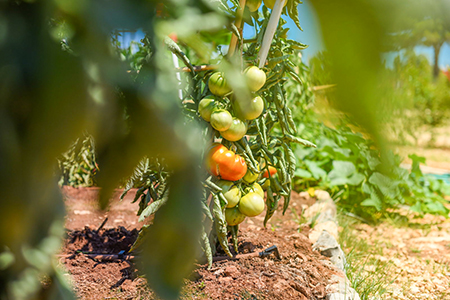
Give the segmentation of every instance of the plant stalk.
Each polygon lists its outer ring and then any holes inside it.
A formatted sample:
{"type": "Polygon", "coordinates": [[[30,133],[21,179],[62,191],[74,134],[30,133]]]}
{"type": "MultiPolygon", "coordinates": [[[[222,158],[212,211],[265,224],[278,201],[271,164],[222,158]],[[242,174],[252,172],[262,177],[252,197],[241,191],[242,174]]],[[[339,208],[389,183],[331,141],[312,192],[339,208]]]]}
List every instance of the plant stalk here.
{"type": "MultiPolygon", "coordinates": [[[[243,14],[245,8],[246,0],[240,0],[239,7],[237,10],[235,25],[238,30],[241,31],[241,29],[243,14]]],[[[230,43],[227,55],[229,57],[231,57],[235,51],[236,46],[238,39],[238,37],[234,34],[232,34],[230,43]]]]}

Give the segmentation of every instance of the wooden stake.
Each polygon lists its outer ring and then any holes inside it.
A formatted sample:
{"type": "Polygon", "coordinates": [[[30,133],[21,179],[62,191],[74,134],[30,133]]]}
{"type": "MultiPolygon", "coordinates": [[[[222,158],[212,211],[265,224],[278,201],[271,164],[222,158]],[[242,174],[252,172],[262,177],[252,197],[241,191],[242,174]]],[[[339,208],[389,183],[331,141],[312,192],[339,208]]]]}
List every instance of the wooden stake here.
{"type": "Polygon", "coordinates": [[[262,68],[265,64],[266,59],[276,30],[279,22],[284,5],[287,0],[276,0],[275,4],[272,10],[268,25],[265,32],[261,48],[258,55],[259,63],[259,68],[262,68]]]}

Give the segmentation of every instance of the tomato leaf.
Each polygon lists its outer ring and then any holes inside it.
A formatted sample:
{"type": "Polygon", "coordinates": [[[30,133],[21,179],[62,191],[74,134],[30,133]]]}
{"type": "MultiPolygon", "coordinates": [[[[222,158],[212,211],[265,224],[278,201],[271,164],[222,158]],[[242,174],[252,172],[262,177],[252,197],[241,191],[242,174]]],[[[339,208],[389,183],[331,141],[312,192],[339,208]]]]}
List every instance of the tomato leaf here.
{"type": "Polygon", "coordinates": [[[303,2],[299,0],[285,0],[288,1],[287,5],[287,9],[289,16],[294,22],[298,28],[302,31],[303,31],[302,26],[301,28],[298,14],[298,10],[297,6],[303,2]]]}

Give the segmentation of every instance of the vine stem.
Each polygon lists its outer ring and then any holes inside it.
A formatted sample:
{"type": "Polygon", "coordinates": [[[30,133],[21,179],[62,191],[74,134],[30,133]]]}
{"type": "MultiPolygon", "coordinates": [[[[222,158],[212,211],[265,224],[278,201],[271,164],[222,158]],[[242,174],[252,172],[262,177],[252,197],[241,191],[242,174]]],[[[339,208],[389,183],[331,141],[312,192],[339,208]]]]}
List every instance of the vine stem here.
{"type": "Polygon", "coordinates": [[[275,4],[272,10],[268,25],[265,32],[261,48],[258,55],[259,63],[259,68],[262,68],[265,64],[266,59],[273,39],[274,34],[278,25],[284,5],[287,0],[276,0],[275,4]]]}
{"type": "MultiPolygon", "coordinates": [[[[239,7],[238,7],[236,16],[235,25],[238,30],[241,31],[241,25],[244,11],[246,2],[246,0],[240,0],[239,7]]],[[[227,56],[230,57],[232,56],[235,50],[238,38],[235,34],[232,34],[230,43],[228,51],[227,56]]]]}

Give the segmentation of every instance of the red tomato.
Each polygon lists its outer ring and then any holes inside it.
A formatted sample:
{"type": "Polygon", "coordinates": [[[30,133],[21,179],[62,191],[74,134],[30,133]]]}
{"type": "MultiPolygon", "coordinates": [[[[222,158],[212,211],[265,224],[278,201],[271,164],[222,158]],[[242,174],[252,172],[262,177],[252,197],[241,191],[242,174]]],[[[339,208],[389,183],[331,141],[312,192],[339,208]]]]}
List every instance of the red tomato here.
{"type": "MultiPolygon", "coordinates": [[[[277,169],[275,167],[269,166],[268,165],[268,169],[270,173],[271,177],[272,177],[277,173],[277,169]]],[[[265,169],[263,174],[262,177],[266,178],[270,177],[269,176],[267,169],[265,169]]]]}
{"type": "Polygon", "coordinates": [[[168,35],[170,39],[171,38],[176,44],[178,41],[177,34],[174,32],[173,32],[168,35]]]}
{"type": "Polygon", "coordinates": [[[221,144],[215,143],[211,148],[208,153],[206,157],[206,163],[208,171],[213,175],[225,180],[232,181],[236,181],[241,179],[245,175],[247,170],[247,166],[245,160],[240,156],[229,150],[221,144]]]}

